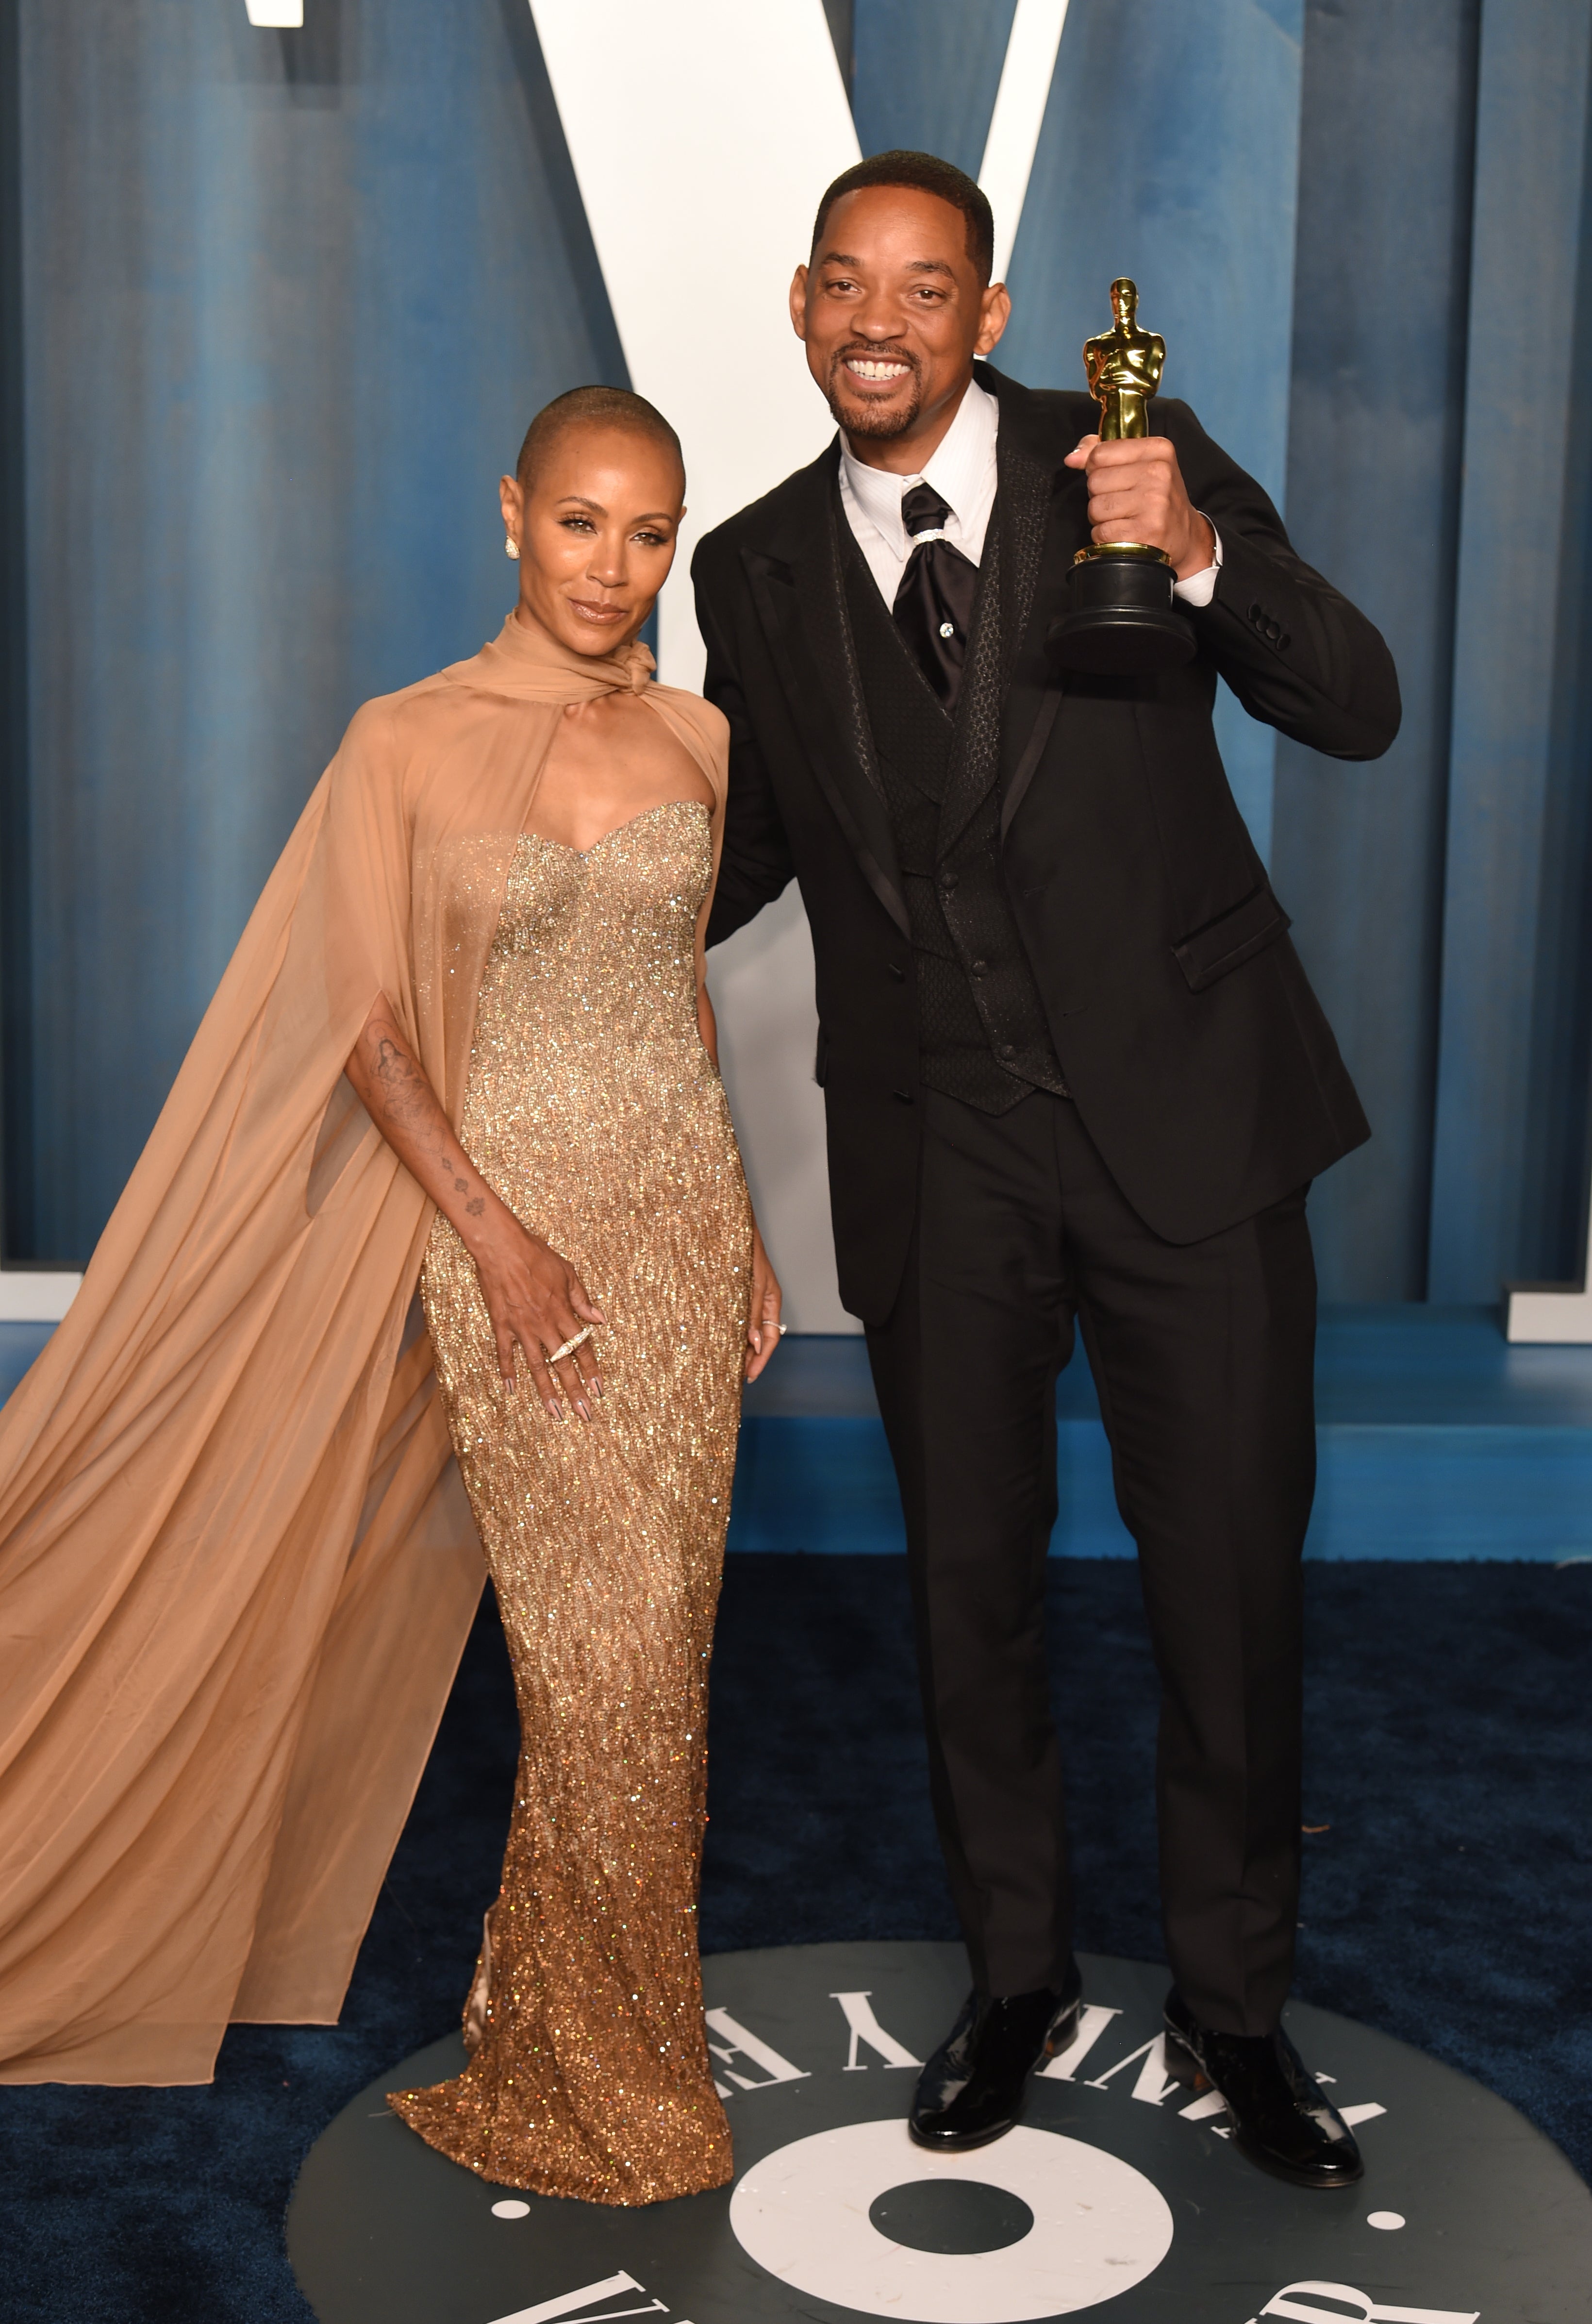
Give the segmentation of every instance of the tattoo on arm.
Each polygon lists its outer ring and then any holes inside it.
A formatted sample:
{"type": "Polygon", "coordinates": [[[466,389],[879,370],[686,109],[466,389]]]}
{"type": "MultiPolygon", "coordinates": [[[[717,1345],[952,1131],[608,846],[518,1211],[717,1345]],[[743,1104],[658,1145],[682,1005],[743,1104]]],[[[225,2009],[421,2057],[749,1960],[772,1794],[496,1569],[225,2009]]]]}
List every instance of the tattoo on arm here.
{"type": "MultiPolygon", "coordinates": [[[[404,1047],[385,1034],[377,1035],[373,1074],[381,1093],[381,1111],[386,1121],[403,1132],[426,1158],[434,1157],[457,1193],[470,1194],[472,1180],[459,1172],[469,1168],[467,1158],[454,1147],[441,1106],[428,1080],[404,1047]]],[[[475,1194],[463,1206],[469,1216],[482,1216],[485,1208],[484,1194],[475,1194]]]]}

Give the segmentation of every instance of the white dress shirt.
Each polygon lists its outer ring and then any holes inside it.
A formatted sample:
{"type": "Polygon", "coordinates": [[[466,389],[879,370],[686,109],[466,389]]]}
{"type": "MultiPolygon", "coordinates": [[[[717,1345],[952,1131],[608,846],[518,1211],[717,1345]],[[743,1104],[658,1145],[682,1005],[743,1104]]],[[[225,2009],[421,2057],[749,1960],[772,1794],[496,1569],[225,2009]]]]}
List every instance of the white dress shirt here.
{"type": "MultiPolygon", "coordinates": [[[[855,457],[842,432],[840,489],[847,520],[887,606],[892,608],[913,544],[900,515],[903,493],[920,483],[927,484],[949,507],[944,537],[975,566],[980,565],[998,483],[997,447],[998,409],[996,398],[973,382],[965,392],[950,428],[922,472],[906,476],[868,466],[855,457]]],[[[1222,559],[1220,542],[1212,526],[1216,545],[1212,565],[1174,584],[1174,596],[1196,608],[1210,604],[1222,559]]]]}

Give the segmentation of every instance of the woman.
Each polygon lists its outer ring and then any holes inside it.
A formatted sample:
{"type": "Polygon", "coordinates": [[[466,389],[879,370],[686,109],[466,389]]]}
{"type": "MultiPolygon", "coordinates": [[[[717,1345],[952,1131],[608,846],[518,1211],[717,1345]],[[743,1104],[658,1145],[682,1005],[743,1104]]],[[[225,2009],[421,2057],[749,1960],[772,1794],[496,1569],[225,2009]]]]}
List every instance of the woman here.
{"type": "MultiPolygon", "coordinates": [[[[494,2181],[589,2200],[640,2202],[722,2183],[731,2175],[729,2136],[704,2050],[695,1921],[704,1801],[705,1677],[732,1473],[742,1351],[753,1377],[776,1342],[779,1296],[752,1224],[721,1086],[701,946],[723,765],[722,725],[704,703],[683,702],[684,727],[657,715],[660,690],[637,686],[651,658],[631,644],[671,564],[684,483],[676,440],[634,400],[597,392],[556,403],[530,429],[518,477],[502,482],[507,550],[520,560],[520,605],[492,653],[623,658],[624,688],[564,706],[510,868],[479,996],[463,1120],[456,1136],[385,1000],[373,1008],[348,1074],[368,1112],[437,1205],[422,1278],[425,1310],[456,1449],[495,1582],[516,1673],[524,1745],[502,1894],[489,1918],[465,2027],[473,2061],[458,2080],[391,2101],[429,2142],[494,2181]],[[537,1394],[517,1395],[520,1357],[537,1394]]],[[[461,919],[474,913],[474,856],[451,874],[461,919]]]]}
{"type": "Polygon", "coordinates": [[[577,390],[540,414],[501,493],[520,601],[481,655],[360,711],[265,892],[69,1317],[0,1421],[0,2079],[206,2080],[226,2019],[331,2019],[441,1708],[480,1578],[450,1477],[431,1368],[506,1621],[524,1743],[505,1870],[466,2015],[474,2055],[457,2080],[394,2100],[422,2135],[490,2179],[588,2200],[636,2203],[723,2182],[731,2164],[703,2034],[694,1922],[703,1814],[704,1689],[743,1370],[754,1378],[778,1343],[779,1296],[751,1221],[720,1084],[700,962],[724,786],[724,724],[701,699],[647,683],[651,657],[635,641],[670,565],[684,496],[677,439],[649,404],[613,390],[577,390]],[[429,1340],[408,1315],[419,1280],[429,1340]]]}

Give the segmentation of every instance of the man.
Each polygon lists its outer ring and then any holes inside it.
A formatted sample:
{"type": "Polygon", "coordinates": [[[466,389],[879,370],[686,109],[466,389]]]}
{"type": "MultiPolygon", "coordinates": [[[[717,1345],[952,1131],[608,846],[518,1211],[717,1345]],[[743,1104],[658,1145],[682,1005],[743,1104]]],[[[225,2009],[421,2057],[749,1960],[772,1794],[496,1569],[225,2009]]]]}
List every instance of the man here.
{"type": "Polygon", "coordinates": [[[1314,1276],[1304,1211],[1309,1181],[1369,1133],[1224,777],[1210,720],[1218,672],[1253,715],[1333,757],[1375,758],[1397,731],[1397,678],[1376,631],[1293,553],[1271,503],[1175,401],[1154,403],[1150,438],[1100,444],[1084,394],[1027,392],[985,365],[1010,311],[991,272],[991,214],[973,182],[932,156],[895,152],[859,164],[831,186],[791,292],[792,322],[842,433],[824,456],[703,540],[694,564],[711,696],[733,729],[726,840],[709,942],[722,940],[797,877],[814,936],[833,1213],[842,1297],[862,1319],[905,1509],[935,1812],[974,1977],[971,2001],[917,2086],[912,2134],[941,2150],[980,2145],[1017,2120],[1029,2072],[1070,2040],[1077,2017],[1061,1777],[1042,1655],[1043,1577],[1056,1503],[1054,1386],[1081,1325],[1100,1392],[1122,1514],[1135,1536],[1164,1693],[1157,1775],[1171,2074],[1225,2098],[1243,2151],[1298,2184],[1339,2187],[1361,2175],[1356,2144],[1279,2028],[1294,1951],[1300,1844],[1300,1558],[1313,1489],[1314,1276]],[[1046,649],[1076,550],[1092,537],[1162,546],[1199,646],[1187,668],[1144,680],[1070,674],[1046,649]]]}

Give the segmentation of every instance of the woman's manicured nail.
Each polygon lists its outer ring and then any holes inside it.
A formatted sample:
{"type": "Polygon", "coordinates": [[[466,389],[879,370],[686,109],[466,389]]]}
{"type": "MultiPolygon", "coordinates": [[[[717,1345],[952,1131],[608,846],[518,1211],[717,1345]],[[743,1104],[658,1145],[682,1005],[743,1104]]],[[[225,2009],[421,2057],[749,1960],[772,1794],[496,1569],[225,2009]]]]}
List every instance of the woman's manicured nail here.
{"type": "Polygon", "coordinates": [[[562,1422],[564,1417],[561,1406],[557,1403],[549,1400],[546,1407],[551,1417],[557,1421],[562,1422]]]}
{"type": "Polygon", "coordinates": [[[576,1399],[575,1408],[584,1421],[589,1422],[593,1416],[590,1409],[584,1400],[576,1399]]]}

